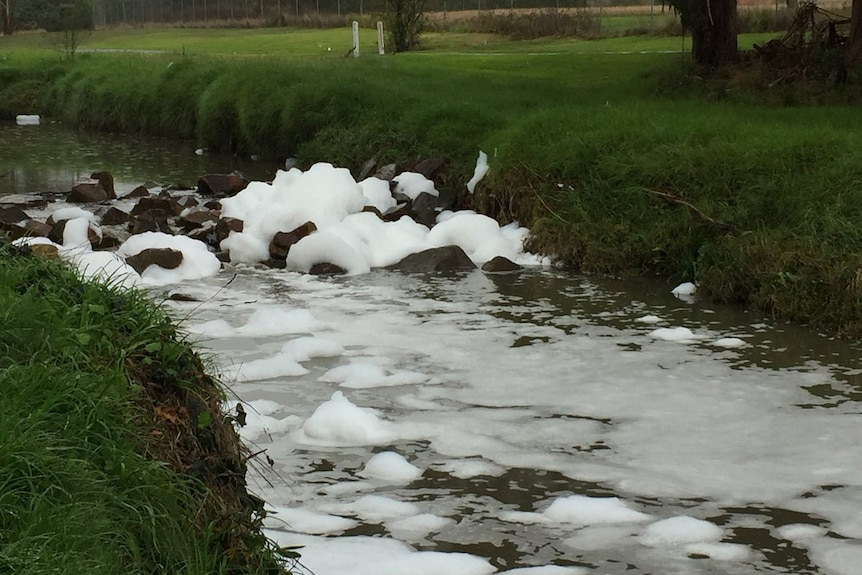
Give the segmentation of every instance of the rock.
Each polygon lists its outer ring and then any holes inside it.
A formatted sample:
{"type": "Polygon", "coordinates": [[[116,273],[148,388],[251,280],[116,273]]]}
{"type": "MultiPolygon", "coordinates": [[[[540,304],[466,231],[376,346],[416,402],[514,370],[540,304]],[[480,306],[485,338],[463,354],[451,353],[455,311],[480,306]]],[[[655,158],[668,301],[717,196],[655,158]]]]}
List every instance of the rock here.
{"type": "Polygon", "coordinates": [[[57,260],[60,259],[57,246],[50,244],[31,244],[29,247],[32,254],[38,257],[57,260]]]}
{"type": "Polygon", "coordinates": [[[11,224],[19,223],[29,219],[29,217],[24,210],[17,206],[10,206],[8,207],[0,207],[0,223],[11,224]]]}
{"type": "Polygon", "coordinates": [[[25,221],[23,225],[28,235],[42,237],[47,237],[53,226],[37,220],[30,219],[25,221]]]}
{"type": "Polygon", "coordinates": [[[387,181],[391,181],[397,174],[397,164],[392,163],[383,166],[376,171],[374,175],[376,178],[387,181]]]}
{"type": "Polygon", "coordinates": [[[140,274],[151,265],[158,265],[163,268],[168,269],[174,269],[182,263],[183,259],[183,255],[181,251],[168,248],[148,248],[135,255],[126,258],[126,263],[134,269],[140,274]]]}
{"type": "Polygon", "coordinates": [[[376,165],[377,161],[376,157],[373,157],[368,160],[362,164],[357,174],[357,181],[361,181],[367,178],[376,165]]]}
{"type": "Polygon", "coordinates": [[[249,181],[234,174],[208,174],[203,176],[198,180],[197,187],[197,192],[202,195],[209,195],[219,197],[227,197],[235,195],[247,187],[249,181]]]}
{"type": "Polygon", "coordinates": [[[173,235],[173,231],[168,223],[166,218],[160,217],[154,217],[148,213],[135,218],[130,221],[128,229],[130,234],[134,235],[147,232],[160,232],[173,235]]]}
{"type": "Polygon", "coordinates": [[[423,160],[416,164],[412,169],[412,171],[419,173],[426,177],[428,179],[433,181],[438,174],[448,165],[448,160],[441,158],[431,158],[429,159],[423,160]]]}
{"type": "Polygon", "coordinates": [[[178,292],[171,292],[167,298],[168,300],[184,302],[196,302],[200,300],[192,296],[178,292]]]}
{"type": "Polygon", "coordinates": [[[220,211],[222,208],[220,201],[216,200],[211,200],[207,202],[206,202],[203,207],[215,211],[220,211]]]}
{"type": "Polygon", "coordinates": [[[517,271],[522,269],[523,267],[502,256],[497,256],[484,264],[481,269],[486,272],[493,273],[517,271]]]}
{"type": "Polygon", "coordinates": [[[197,207],[200,203],[194,196],[188,195],[189,196],[184,196],[176,200],[178,203],[185,208],[190,208],[197,207]]]}
{"type": "Polygon", "coordinates": [[[111,205],[101,216],[101,225],[117,225],[126,223],[131,219],[131,215],[111,205]]]}
{"type": "Polygon", "coordinates": [[[215,230],[217,246],[230,235],[230,232],[242,232],[244,228],[244,223],[241,219],[226,217],[218,220],[215,230]]]}
{"type": "Polygon", "coordinates": [[[230,261],[230,255],[229,251],[219,251],[215,253],[216,257],[220,262],[225,263],[229,263],[230,261]]]}
{"type": "Polygon", "coordinates": [[[284,269],[286,266],[286,259],[274,258],[269,258],[262,263],[269,268],[276,269],[284,269]]]}
{"type": "Polygon", "coordinates": [[[108,200],[117,198],[114,187],[114,179],[111,173],[106,171],[97,171],[92,173],[90,177],[98,181],[101,187],[105,191],[108,200]]]}
{"type": "Polygon", "coordinates": [[[177,225],[187,232],[188,232],[201,227],[206,223],[211,221],[214,225],[218,220],[218,216],[214,214],[209,210],[205,209],[190,211],[185,215],[178,218],[177,225]]]}
{"type": "Polygon", "coordinates": [[[409,273],[473,270],[477,268],[461,247],[454,245],[433,248],[409,255],[389,268],[409,273]]]}
{"type": "Polygon", "coordinates": [[[313,275],[328,275],[345,274],[346,270],[335,264],[328,262],[320,262],[315,264],[310,268],[309,273],[313,275]]]}
{"type": "Polygon", "coordinates": [[[410,215],[410,203],[402,203],[384,213],[382,216],[382,220],[389,222],[398,221],[402,217],[406,215],[410,215]]]}
{"type": "Polygon", "coordinates": [[[219,248],[216,235],[216,226],[215,222],[207,222],[200,227],[192,230],[185,235],[190,238],[200,241],[215,249],[219,248]]]}
{"type": "Polygon", "coordinates": [[[118,238],[114,236],[103,231],[102,238],[97,241],[93,246],[93,250],[114,250],[118,248],[123,242],[118,238]]]}
{"type": "Polygon", "coordinates": [[[135,188],[130,192],[122,198],[137,198],[148,197],[150,194],[149,190],[145,185],[140,185],[135,188]]]}
{"type": "Polygon", "coordinates": [[[437,216],[442,209],[438,197],[428,193],[422,192],[413,200],[410,206],[410,213],[415,221],[424,225],[430,228],[435,225],[437,216]]]}
{"type": "Polygon", "coordinates": [[[131,216],[139,216],[143,214],[149,214],[153,217],[162,217],[166,218],[178,215],[182,212],[183,208],[172,197],[141,197],[131,211],[131,216]]]}
{"type": "Polygon", "coordinates": [[[26,230],[23,225],[15,223],[7,223],[0,221],[0,235],[5,235],[7,240],[13,241],[19,239],[28,235],[26,230]]]}
{"type": "Polygon", "coordinates": [[[383,215],[380,211],[376,206],[368,205],[367,205],[363,207],[362,212],[367,212],[375,214],[379,219],[383,220],[383,215]]]}
{"type": "Polygon", "coordinates": [[[78,203],[93,203],[105,201],[109,199],[107,194],[99,182],[81,182],[74,185],[67,198],[67,202],[78,203]]]}
{"type": "Polygon", "coordinates": [[[317,227],[312,221],[308,221],[290,232],[280,232],[276,233],[269,245],[269,252],[272,259],[285,260],[289,251],[290,247],[303,238],[316,231],[317,227]]]}

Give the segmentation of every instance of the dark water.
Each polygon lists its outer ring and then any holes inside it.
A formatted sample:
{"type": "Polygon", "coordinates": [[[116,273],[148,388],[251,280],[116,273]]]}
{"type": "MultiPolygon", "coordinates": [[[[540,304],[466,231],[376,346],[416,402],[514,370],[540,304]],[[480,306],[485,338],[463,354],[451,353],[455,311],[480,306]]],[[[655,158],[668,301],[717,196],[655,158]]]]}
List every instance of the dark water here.
{"type": "Polygon", "coordinates": [[[270,180],[280,166],[270,162],[256,162],[251,159],[222,154],[197,155],[195,143],[132,136],[75,132],[55,123],[20,126],[6,122],[0,125],[0,195],[68,191],[74,183],[87,179],[93,171],[106,170],[113,174],[118,192],[127,191],[150,180],[162,186],[179,184],[185,187],[193,187],[200,176],[207,173],[230,173],[236,169],[252,180],[270,180]]]}

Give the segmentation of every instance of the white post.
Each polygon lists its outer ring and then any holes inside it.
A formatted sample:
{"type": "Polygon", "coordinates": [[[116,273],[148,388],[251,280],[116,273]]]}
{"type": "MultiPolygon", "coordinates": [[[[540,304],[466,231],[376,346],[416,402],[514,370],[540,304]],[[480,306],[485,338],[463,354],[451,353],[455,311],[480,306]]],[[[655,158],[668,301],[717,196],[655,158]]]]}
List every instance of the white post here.
{"type": "Polygon", "coordinates": [[[378,52],[381,56],[385,53],[384,48],[384,41],[383,22],[378,20],[377,25],[377,34],[378,52]]]}
{"type": "Polygon", "coordinates": [[[358,59],[359,56],[359,25],[357,21],[352,21],[353,45],[353,56],[358,59]]]}

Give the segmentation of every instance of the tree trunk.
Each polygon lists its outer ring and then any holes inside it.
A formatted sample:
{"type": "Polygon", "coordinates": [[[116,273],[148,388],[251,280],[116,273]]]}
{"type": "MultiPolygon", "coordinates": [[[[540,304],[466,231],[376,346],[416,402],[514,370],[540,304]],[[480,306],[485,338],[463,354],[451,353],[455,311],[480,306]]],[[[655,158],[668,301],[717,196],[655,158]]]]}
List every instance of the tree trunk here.
{"type": "MultiPolygon", "coordinates": [[[[701,0],[706,4],[700,8],[704,11],[697,23],[692,23],[691,27],[693,60],[696,64],[713,68],[735,61],[738,55],[737,40],[738,29],[736,0],[701,0]]],[[[854,0],[854,2],[862,2],[862,0],[854,0]]]]}
{"type": "Polygon", "coordinates": [[[2,10],[3,30],[3,34],[7,36],[13,34],[12,17],[12,0],[5,0],[0,3],[0,10],[2,10]]]}
{"type": "Polygon", "coordinates": [[[849,36],[847,50],[848,63],[853,67],[858,66],[862,61],[862,0],[853,0],[852,5],[850,34],[849,36]]]}

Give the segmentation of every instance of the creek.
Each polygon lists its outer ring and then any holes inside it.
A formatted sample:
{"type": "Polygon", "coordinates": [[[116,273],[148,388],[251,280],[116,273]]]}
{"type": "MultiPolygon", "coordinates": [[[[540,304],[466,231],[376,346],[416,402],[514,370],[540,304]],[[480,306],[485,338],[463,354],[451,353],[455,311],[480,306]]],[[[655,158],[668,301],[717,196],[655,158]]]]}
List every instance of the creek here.
{"type": "MultiPolygon", "coordinates": [[[[596,574],[730,574],[780,573],[856,575],[862,564],[862,430],[859,346],[694,298],[676,299],[665,282],[587,277],[542,267],[511,273],[405,274],[381,270],[350,277],[318,277],[248,266],[227,266],[218,276],[154,290],[154,297],[180,291],[197,301],[166,303],[228,382],[249,416],[242,433],[256,455],[249,481],[275,512],[266,520],[272,536],[283,545],[302,545],[302,564],[317,575],[370,573],[455,575],[515,570],[533,575],[596,574]]],[[[207,171],[245,170],[250,177],[270,178],[276,167],[204,154],[167,142],[75,134],[56,126],[22,127],[0,127],[0,194],[62,190],[97,168],[113,172],[121,191],[146,181],[190,181],[207,171]]]]}

